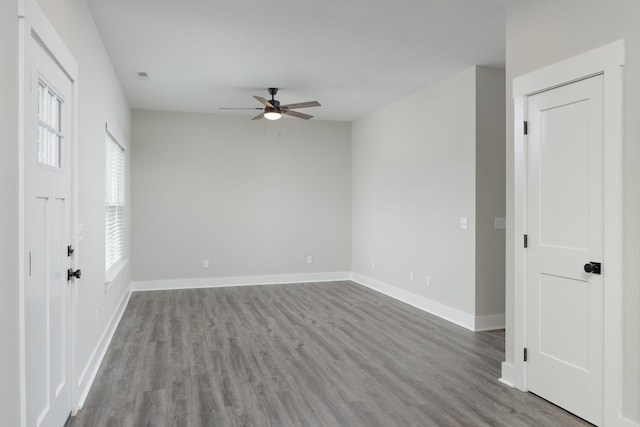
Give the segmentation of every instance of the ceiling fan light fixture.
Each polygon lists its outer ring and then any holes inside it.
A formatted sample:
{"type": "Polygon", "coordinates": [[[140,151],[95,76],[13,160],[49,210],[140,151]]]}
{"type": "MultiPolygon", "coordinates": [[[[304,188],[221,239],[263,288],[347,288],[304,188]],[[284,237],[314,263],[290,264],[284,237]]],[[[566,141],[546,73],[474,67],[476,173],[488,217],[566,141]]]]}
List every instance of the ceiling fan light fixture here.
{"type": "Polygon", "coordinates": [[[282,114],[274,110],[268,109],[270,110],[264,113],[264,117],[269,120],[277,120],[281,118],[282,114]]]}

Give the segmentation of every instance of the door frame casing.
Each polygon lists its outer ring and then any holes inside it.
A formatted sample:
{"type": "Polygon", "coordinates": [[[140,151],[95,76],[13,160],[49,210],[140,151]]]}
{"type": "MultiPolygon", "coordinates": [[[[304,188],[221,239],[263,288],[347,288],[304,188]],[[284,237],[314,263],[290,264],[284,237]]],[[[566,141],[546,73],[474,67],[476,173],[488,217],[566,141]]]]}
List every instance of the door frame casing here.
{"type": "Polygon", "coordinates": [[[523,391],[528,391],[526,364],[521,356],[527,345],[527,252],[522,243],[523,235],[527,233],[527,167],[526,138],[523,127],[526,116],[527,97],[535,94],[597,75],[604,75],[603,105],[604,109],[603,126],[604,233],[603,254],[603,336],[603,418],[605,426],[616,425],[621,415],[622,375],[622,151],[623,68],[625,61],[625,43],[623,39],[615,42],[513,79],[514,115],[514,288],[514,358],[513,385],[523,391]]]}
{"type": "MultiPolygon", "coordinates": [[[[25,291],[27,260],[25,256],[26,245],[25,232],[26,209],[25,186],[25,153],[26,141],[25,130],[27,102],[25,95],[30,83],[28,45],[34,38],[51,57],[68,77],[71,83],[71,96],[73,107],[70,123],[69,135],[71,141],[70,164],[71,185],[70,192],[71,197],[70,244],[77,249],[77,236],[75,224],[78,216],[77,160],[78,156],[77,135],[78,92],[77,88],[78,74],[78,64],[69,50],[35,0],[17,0],[18,6],[19,38],[19,96],[18,100],[19,128],[18,142],[19,148],[19,266],[19,311],[20,395],[20,427],[26,427],[27,413],[26,368],[26,304],[25,291]]],[[[69,382],[71,397],[72,413],[76,413],[78,408],[77,389],[77,373],[75,357],[77,342],[77,287],[71,284],[69,313],[71,325],[70,338],[71,342],[69,382]]],[[[78,250],[71,261],[74,270],[79,262],[78,250]]]]}

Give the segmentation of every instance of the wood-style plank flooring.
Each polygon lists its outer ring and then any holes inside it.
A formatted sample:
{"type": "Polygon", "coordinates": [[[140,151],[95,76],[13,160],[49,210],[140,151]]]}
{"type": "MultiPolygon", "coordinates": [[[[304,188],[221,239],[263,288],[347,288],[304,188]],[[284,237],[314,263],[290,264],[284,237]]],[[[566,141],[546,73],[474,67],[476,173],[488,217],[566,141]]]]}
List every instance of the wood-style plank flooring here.
{"type": "Polygon", "coordinates": [[[364,426],[368,427],[417,426],[579,426],[590,425],[532,394],[519,392],[498,382],[505,338],[502,331],[474,333],[351,282],[320,283],[146,292],[133,294],[83,409],[67,423],[72,427],[127,426],[280,426],[364,426]]]}

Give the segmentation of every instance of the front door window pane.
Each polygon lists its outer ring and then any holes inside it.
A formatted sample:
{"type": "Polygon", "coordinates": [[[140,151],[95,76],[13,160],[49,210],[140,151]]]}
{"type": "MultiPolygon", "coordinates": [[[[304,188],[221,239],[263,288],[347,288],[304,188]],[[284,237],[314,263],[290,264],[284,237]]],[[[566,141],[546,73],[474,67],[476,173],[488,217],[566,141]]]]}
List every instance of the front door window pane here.
{"type": "Polygon", "coordinates": [[[61,168],[62,146],[64,135],[62,131],[63,100],[49,87],[43,82],[39,82],[38,93],[38,162],[44,165],[56,168],[61,168]]]}

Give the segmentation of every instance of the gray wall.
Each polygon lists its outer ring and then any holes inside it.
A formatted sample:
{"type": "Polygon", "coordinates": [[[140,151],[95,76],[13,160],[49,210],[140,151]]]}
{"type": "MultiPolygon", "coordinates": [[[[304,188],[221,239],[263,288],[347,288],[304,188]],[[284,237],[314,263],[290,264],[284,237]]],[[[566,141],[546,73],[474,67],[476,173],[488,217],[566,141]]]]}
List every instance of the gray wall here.
{"type": "MultiPolygon", "coordinates": [[[[626,65],[624,70],[623,189],[623,233],[624,237],[623,256],[623,414],[632,421],[640,424],[640,365],[638,357],[640,350],[640,292],[637,267],[640,256],[640,179],[640,146],[638,142],[640,109],[640,27],[637,22],[640,15],[640,2],[633,0],[565,0],[560,2],[553,0],[543,0],[534,2],[516,2],[507,9],[507,125],[507,191],[508,223],[512,225],[514,192],[513,185],[513,106],[511,84],[513,78],[545,66],[621,39],[626,39],[626,65]]],[[[512,324],[513,306],[513,231],[511,226],[507,233],[507,325],[512,324]]],[[[513,329],[507,328],[506,361],[510,363],[514,360],[513,329]]]]}
{"type": "Polygon", "coordinates": [[[505,309],[504,286],[505,252],[505,230],[495,230],[495,218],[505,218],[505,104],[504,100],[505,90],[505,70],[477,66],[476,79],[476,245],[475,251],[476,285],[476,315],[504,314],[505,309]]]}
{"type": "Polygon", "coordinates": [[[503,156],[493,154],[503,149],[502,129],[505,121],[499,117],[504,93],[499,86],[502,71],[474,67],[353,122],[352,137],[353,152],[352,165],[352,271],[473,315],[503,313],[503,278],[484,269],[477,270],[482,286],[479,290],[488,294],[476,300],[476,245],[483,246],[481,261],[502,254],[504,243],[503,232],[493,230],[493,215],[502,216],[503,203],[500,196],[491,194],[503,191],[503,156]],[[477,193],[479,198],[487,197],[479,206],[482,216],[480,224],[476,213],[477,193]],[[468,216],[469,230],[460,230],[459,219],[468,216]],[[485,80],[488,88],[478,93],[478,107],[476,86],[485,80]],[[498,110],[485,113],[478,110],[486,107],[498,110]],[[482,126],[476,126],[476,120],[488,121],[482,126]],[[477,157],[477,151],[485,149],[487,153],[477,157]],[[477,164],[482,170],[476,181],[477,164]],[[429,287],[426,283],[426,276],[431,278],[429,287]],[[414,272],[414,280],[410,280],[410,272],[414,272]],[[477,241],[476,232],[483,242],[477,241]]]}
{"type": "MultiPolygon", "coordinates": [[[[38,0],[41,7],[75,58],[78,64],[78,184],[78,222],[84,224],[84,240],[79,243],[77,250],[78,262],[83,274],[78,284],[78,317],[74,320],[78,327],[76,366],[79,373],[83,373],[88,363],[92,362],[91,356],[129,284],[127,267],[107,289],[105,285],[104,256],[105,240],[104,217],[104,156],[105,122],[120,129],[127,139],[130,132],[130,110],[103,43],[84,0],[38,0]]],[[[128,232],[126,242],[128,252],[128,232]]]]}
{"type": "Polygon", "coordinates": [[[18,326],[19,322],[18,233],[18,27],[17,1],[1,1],[0,6],[0,70],[0,127],[2,133],[0,164],[0,195],[2,202],[0,206],[0,269],[3,273],[0,282],[0,369],[0,426],[18,426],[20,413],[19,358],[19,345],[18,326]]]}
{"type": "Polygon", "coordinates": [[[203,114],[133,111],[133,248],[133,281],[298,273],[350,271],[350,124],[341,122],[312,121],[284,118],[276,122],[252,121],[247,118],[203,114]],[[204,259],[210,260],[210,268],[203,268],[204,259]],[[306,256],[313,256],[313,264],[307,264],[306,256]]]}

